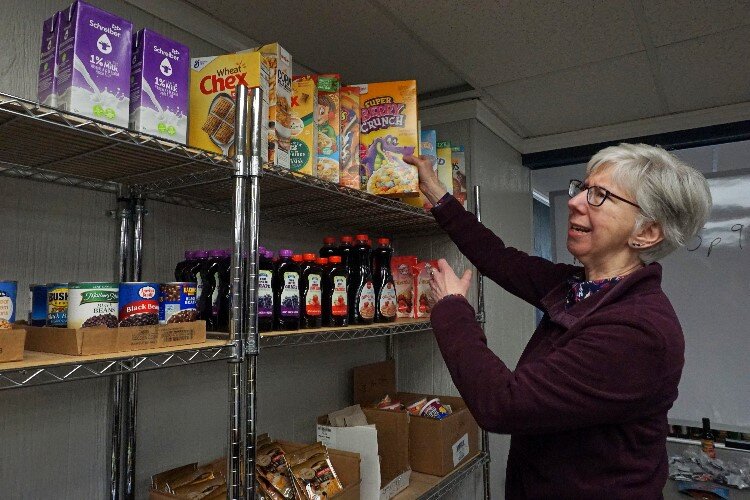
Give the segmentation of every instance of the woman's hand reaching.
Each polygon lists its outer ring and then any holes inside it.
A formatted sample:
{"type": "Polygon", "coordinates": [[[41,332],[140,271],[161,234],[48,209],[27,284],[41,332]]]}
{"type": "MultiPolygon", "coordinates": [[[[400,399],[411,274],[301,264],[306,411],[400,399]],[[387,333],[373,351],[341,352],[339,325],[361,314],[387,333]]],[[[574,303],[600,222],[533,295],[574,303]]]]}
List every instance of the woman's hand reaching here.
{"type": "Polygon", "coordinates": [[[433,167],[433,161],[428,157],[423,155],[418,157],[406,155],[403,158],[405,162],[418,168],[419,180],[419,187],[422,192],[433,205],[437,203],[447,192],[447,188],[440,182],[433,167]]]}
{"type": "Polygon", "coordinates": [[[461,278],[458,277],[445,259],[439,259],[437,269],[433,268],[430,281],[431,293],[433,304],[445,297],[451,295],[460,295],[465,297],[471,284],[472,270],[466,270],[461,278]]]}

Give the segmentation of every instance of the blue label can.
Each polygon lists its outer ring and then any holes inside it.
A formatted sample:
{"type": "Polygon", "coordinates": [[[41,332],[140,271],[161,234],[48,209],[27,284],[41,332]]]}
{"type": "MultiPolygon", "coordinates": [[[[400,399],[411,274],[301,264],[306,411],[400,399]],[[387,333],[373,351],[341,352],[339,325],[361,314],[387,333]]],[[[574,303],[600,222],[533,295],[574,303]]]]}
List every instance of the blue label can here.
{"type": "Polygon", "coordinates": [[[0,328],[9,329],[15,321],[17,300],[17,281],[0,281],[0,328]]]}
{"type": "Polygon", "coordinates": [[[47,326],[63,328],[67,326],[68,296],[69,289],[67,283],[51,283],[47,285],[47,326]]]}
{"type": "Polygon", "coordinates": [[[197,320],[196,298],[197,290],[197,283],[186,282],[173,282],[160,285],[159,314],[159,324],[190,322],[197,320]]]}
{"type": "Polygon", "coordinates": [[[123,327],[136,326],[155,325],[159,323],[159,299],[160,289],[158,283],[144,282],[124,282],[119,284],[119,326],[123,327]]]}
{"type": "Polygon", "coordinates": [[[30,293],[29,322],[32,326],[45,326],[47,319],[47,284],[32,284],[29,288],[30,293]]]}

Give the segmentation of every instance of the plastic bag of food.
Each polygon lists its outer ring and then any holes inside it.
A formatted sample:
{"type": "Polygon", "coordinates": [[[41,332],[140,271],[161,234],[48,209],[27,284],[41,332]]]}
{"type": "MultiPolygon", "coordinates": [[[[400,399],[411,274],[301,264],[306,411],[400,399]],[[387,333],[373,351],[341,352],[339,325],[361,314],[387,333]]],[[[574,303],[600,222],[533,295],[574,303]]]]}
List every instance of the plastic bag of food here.
{"type": "Polygon", "coordinates": [[[272,441],[258,447],[256,462],[256,471],[258,475],[263,477],[284,499],[294,499],[294,490],[288,475],[289,468],[285,452],[277,442],[272,441]]]}
{"type": "Polygon", "coordinates": [[[299,498],[306,500],[322,500],[330,498],[342,491],[343,487],[330,461],[326,447],[319,442],[296,451],[290,455],[289,462],[299,498]]]}

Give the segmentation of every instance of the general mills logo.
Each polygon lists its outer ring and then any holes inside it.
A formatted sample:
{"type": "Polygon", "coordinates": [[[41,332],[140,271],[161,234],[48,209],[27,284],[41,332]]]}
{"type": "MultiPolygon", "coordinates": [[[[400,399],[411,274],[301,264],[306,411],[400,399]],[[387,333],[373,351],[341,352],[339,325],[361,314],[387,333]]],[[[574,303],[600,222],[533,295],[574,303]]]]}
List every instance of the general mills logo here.
{"type": "Polygon", "coordinates": [[[142,298],[146,299],[150,299],[154,297],[156,292],[154,287],[147,286],[142,288],[139,291],[139,296],[142,298]]]}
{"type": "Polygon", "coordinates": [[[168,58],[165,57],[161,63],[159,68],[162,74],[167,77],[171,76],[173,72],[173,69],[171,64],[168,58]]]}

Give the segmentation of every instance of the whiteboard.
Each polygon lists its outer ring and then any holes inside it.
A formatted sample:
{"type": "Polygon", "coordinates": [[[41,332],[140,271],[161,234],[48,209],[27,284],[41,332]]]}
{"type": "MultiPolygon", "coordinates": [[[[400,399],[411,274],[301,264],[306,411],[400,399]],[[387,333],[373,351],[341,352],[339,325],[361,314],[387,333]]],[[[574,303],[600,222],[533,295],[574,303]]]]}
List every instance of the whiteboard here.
{"type": "MultiPolygon", "coordinates": [[[[699,425],[702,417],[709,417],[714,427],[747,432],[750,428],[750,171],[706,174],[713,198],[713,207],[710,218],[701,232],[684,247],[661,260],[663,268],[663,289],[675,308],[685,336],[685,365],[679,387],[679,396],[669,414],[670,423],[684,425],[699,425]]],[[[552,212],[553,258],[559,262],[573,263],[574,259],[566,248],[568,191],[550,192],[550,205],[552,212]]]]}

